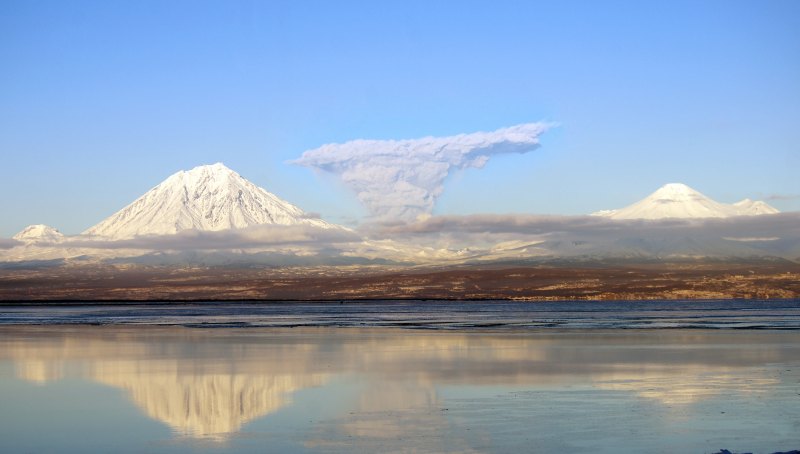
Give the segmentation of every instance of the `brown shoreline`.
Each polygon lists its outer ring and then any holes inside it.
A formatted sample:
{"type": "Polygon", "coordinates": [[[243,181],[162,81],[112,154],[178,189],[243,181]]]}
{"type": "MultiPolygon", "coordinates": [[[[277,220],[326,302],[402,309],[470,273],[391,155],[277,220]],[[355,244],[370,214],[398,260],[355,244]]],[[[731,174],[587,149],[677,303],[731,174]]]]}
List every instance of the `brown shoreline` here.
{"type": "Polygon", "coordinates": [[[609,263],[596,262],[550,265],[473,265],[453,267],[332,267],[277,268],[259,267],[182,267],[103,265],[68,266],[36,269],[0,269],[0,303],[43,302],[62,303],[77,302],[181,302],[190,303],[203,301],[232,302],[307,302],[437,300],[474,300],[553,301],[576,300],[654,300],[785,299],[800,298],[800,264],[786,261],[743,261],[737,262],[684,261],[680,262],[609,263]]]}

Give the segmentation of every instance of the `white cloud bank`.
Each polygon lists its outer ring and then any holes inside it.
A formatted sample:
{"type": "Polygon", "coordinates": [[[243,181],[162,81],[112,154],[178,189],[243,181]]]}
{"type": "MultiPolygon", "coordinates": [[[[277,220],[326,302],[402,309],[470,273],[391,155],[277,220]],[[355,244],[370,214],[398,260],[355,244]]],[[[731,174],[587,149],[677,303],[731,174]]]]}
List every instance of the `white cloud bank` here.
{"type": "Polygon", "coordinates": [[[480,132],[444,137],[429,137],[405,140],[355,140],[340,144],[329,144],[304,152],[301,157],[292,163],[331,173],[338,176],[345,185],[355,191],[358,198],[376,218],[385,220],[392,219],[411,221],[422,215],[431,213],[437,198],[441,195],[445,179],[452,169],[482,168],[492,155],[507,153],[525,153],[538,148],[540,135],[553,125],[545,123],[528,123],[500,129],[492,132],[480,132]]]}

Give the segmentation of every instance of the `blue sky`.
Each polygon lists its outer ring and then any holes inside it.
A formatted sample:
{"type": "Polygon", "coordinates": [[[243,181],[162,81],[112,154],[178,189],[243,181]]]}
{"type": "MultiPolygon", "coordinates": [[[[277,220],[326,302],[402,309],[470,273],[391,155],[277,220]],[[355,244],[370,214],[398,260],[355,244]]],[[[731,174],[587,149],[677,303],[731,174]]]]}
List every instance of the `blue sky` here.
{"type": "Polygon", "coordinates": [[[286,162],[322,144],[359,139],[404,139],[486,131],[533,121],[554,121],[561,125],[541,136],[542,147],[528,154],[495,156],[484,168],[459,171],[449,177],[433,214],[502,213],[580,214],[630,204],[669,182],[683,182],[722,202],[760,197],[784,211],[800,208],[800,1],[613,2],[607,1],[540,2],[349,2],[159,1],[37,2],[8,0],[0,3],[0,190],[3,213],[0,236],[10,236],[30,223],[44,223],[75,234],[115,212],[177,170],[221,161],[255,183],[301,207],[335,222],[354,222],[367,213],[354,196],[332,178],[286,162]]]}

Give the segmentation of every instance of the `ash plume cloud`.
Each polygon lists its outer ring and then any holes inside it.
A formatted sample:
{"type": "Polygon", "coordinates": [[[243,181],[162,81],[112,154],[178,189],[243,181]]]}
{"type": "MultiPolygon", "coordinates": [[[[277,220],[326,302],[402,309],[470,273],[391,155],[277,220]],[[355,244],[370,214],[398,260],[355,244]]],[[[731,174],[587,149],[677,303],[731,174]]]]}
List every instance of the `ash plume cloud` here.
{"type": "Polygon", "coordinates": [[[480,132],[444,137],[428,137],[404,140],[355,140],[338,144],[329,144],[307,151],[291,163],[330,173],[337,176],[343,184],[355,192],[358,198],[375,219],[412,221],[423,215],[430,214],[438,197],[442,194],[444,181],[452,170],[483,167],[493,155],[512,153],[527,153],[539,147],[539,135],[554,125],[547,123],[529,123],[504,128],[491,132],[480,132]]]}

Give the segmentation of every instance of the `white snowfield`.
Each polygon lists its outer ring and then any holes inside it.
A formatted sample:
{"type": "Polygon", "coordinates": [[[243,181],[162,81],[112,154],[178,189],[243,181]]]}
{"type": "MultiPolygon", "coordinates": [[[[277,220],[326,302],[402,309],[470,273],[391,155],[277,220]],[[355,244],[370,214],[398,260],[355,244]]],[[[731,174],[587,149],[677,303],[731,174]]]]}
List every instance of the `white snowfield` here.
{"type": "Polygon", "coordinates": [[[268,224],[279,225],[306,225],[324,228],[334,228],[338,227],[320,219],[310,217],[299,208],[255,185],[221,163],[199,166],[187,171],[180,171],[172,175],[129,205],[98,224],[86,230],[83,234],[115,239],[122,239],[145,235],[160,235],[173,234],[186,230],[214,231],[268,224]]]}
{"type": "Polygon", "coordinates": [[[684,184],[678,183],[672,183],[665,185],[644,199],[627,207],[615,210],[605,210],[592,213],[592,215],[608,217],[614,219],[654,219],[677,218],[724,218],[736,216],[747,216],[780,213],[778,210],[762,201],[753,201],[748,198],[733,204],[726,204],[715,201],[684,184]]]}

